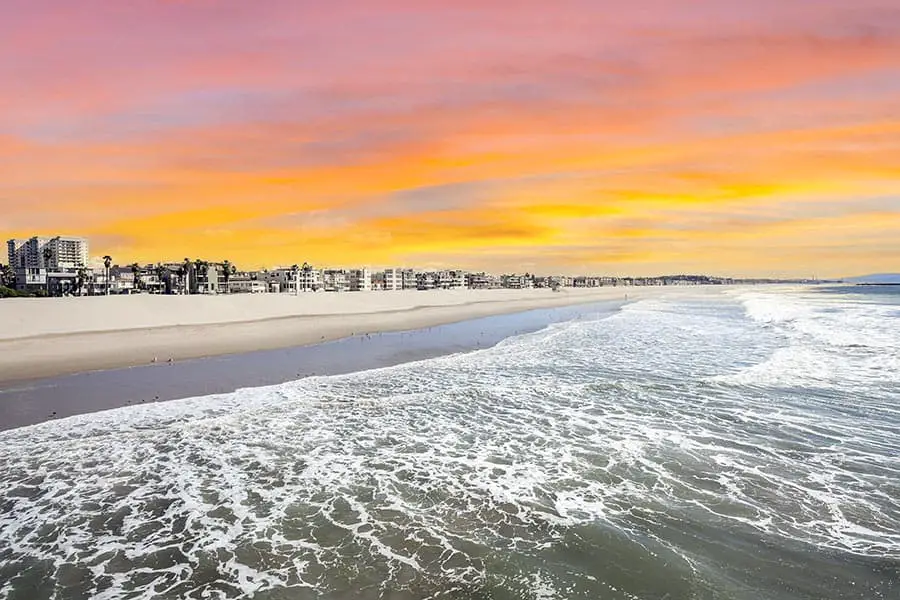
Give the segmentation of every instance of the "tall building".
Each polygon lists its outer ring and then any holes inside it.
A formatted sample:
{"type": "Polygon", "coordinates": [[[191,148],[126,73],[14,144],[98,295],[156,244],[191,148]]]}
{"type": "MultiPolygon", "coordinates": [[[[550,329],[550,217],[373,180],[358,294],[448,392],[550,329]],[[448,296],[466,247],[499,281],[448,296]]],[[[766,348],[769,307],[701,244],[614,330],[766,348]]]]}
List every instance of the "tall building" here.
{"type": "Polygon", "coordinates": [[[79,270],[86,267],[88,263],[88,241],[83,238],[63,236],[49,237],[34,236],[28,239],[12,239],[7,241],[9,266],[15,270],[17,288],[67,286],[76,278],[79,270]]]}

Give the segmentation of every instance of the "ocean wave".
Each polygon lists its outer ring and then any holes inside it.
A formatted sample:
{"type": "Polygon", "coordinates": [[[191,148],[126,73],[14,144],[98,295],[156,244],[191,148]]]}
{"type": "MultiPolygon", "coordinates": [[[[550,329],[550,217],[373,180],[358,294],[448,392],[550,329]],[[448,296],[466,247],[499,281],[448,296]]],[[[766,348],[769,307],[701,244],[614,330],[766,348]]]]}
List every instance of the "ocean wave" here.
{"type": "MultiPolygon", "coordinates": [[[[0,433],[0,582],[0,598],[31,585],[51,585],[59,597],[132,598],[180,597],[235,598],[279,590],[333,596],[585,598],[744,597],[746,590],[777,590],[780,571],[767,569],[776,559],[825,570],[839,557],[844,573],[872,572],[866,565],[900,562],[900,457],[896,450],[900,419],[887,394],[858,395],[850,408],[844,400],[854,389],[811,369],[816,355],[798,358],[798,330],[772,331],[732,300],[637,301],[609,318],[579,320],[508,340],[490,349],[336,377],[315,377],[279,385],[97,413],[0,433]],[[785,386],[813,379],[821,386],[801,392],[785,386]],[[792,375],[765,380],[775,370],[792,375]]],[[[797,581],[797,599],[830,590],[857,589],[874,597],[890,583],[877,577],[853,589],[858,579],[850,575],[842,582],[797,581]]],[[[778,324],[816,317],[798,303],[779,313],[778,324]]],[[[758,316],[765,299],[753,298],[758,316]]]]}

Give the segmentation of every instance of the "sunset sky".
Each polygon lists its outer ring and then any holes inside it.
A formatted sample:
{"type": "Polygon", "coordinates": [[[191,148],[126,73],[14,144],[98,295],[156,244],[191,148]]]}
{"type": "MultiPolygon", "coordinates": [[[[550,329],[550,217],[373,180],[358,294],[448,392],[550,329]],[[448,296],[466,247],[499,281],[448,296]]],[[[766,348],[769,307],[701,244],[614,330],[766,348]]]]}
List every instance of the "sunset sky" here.
{"type": "Polygon", "coordinates": [[[634,275],[692,272],[756,276],[840,276],[900,269],[900,4],[895,0],[454,0],[241,0],[0,0],[0,239],[54,233],[88,236],[92,255],[112,254],[118,263],[189,258],[232,261],[244,269],[308,261],[318,265],[447,266],[489,270],[634,275]]]}

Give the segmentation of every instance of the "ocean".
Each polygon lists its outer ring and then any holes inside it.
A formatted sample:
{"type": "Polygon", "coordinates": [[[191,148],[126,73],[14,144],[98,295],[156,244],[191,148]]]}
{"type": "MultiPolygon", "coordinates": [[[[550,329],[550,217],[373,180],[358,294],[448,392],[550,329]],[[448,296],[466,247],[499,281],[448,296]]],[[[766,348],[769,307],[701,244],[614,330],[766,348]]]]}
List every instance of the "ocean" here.
{"type": "Polygon", "coordinates": [[[242,598],[559,599],[685,600],[690,599],[900,599],[900,288],[823,287],[737,288],[713,294],[676,294],[583,312],[581,317],[504,340],[489,348],[343,375],[315,377],[225,394],[128,407],[0,432],[0,599],[242,598]]]}

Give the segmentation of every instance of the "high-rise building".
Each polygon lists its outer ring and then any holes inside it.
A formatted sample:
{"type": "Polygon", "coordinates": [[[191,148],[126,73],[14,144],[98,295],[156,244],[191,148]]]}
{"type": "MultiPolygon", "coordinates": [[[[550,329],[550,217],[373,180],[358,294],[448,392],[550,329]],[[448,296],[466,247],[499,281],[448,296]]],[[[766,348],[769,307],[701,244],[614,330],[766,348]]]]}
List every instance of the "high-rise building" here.
{"type": "Polygon", "coordinates": [[[35,236],[27,239],[12,239],[7,241],[9,266],[16,272],[16,286],[21,289],[37,286],[46,287],[54,280],[61,285],[75,278],[79,270],[86,267],[88,263],[88,242],[85,238],[63,236],[49,237],[35,236]]]}

